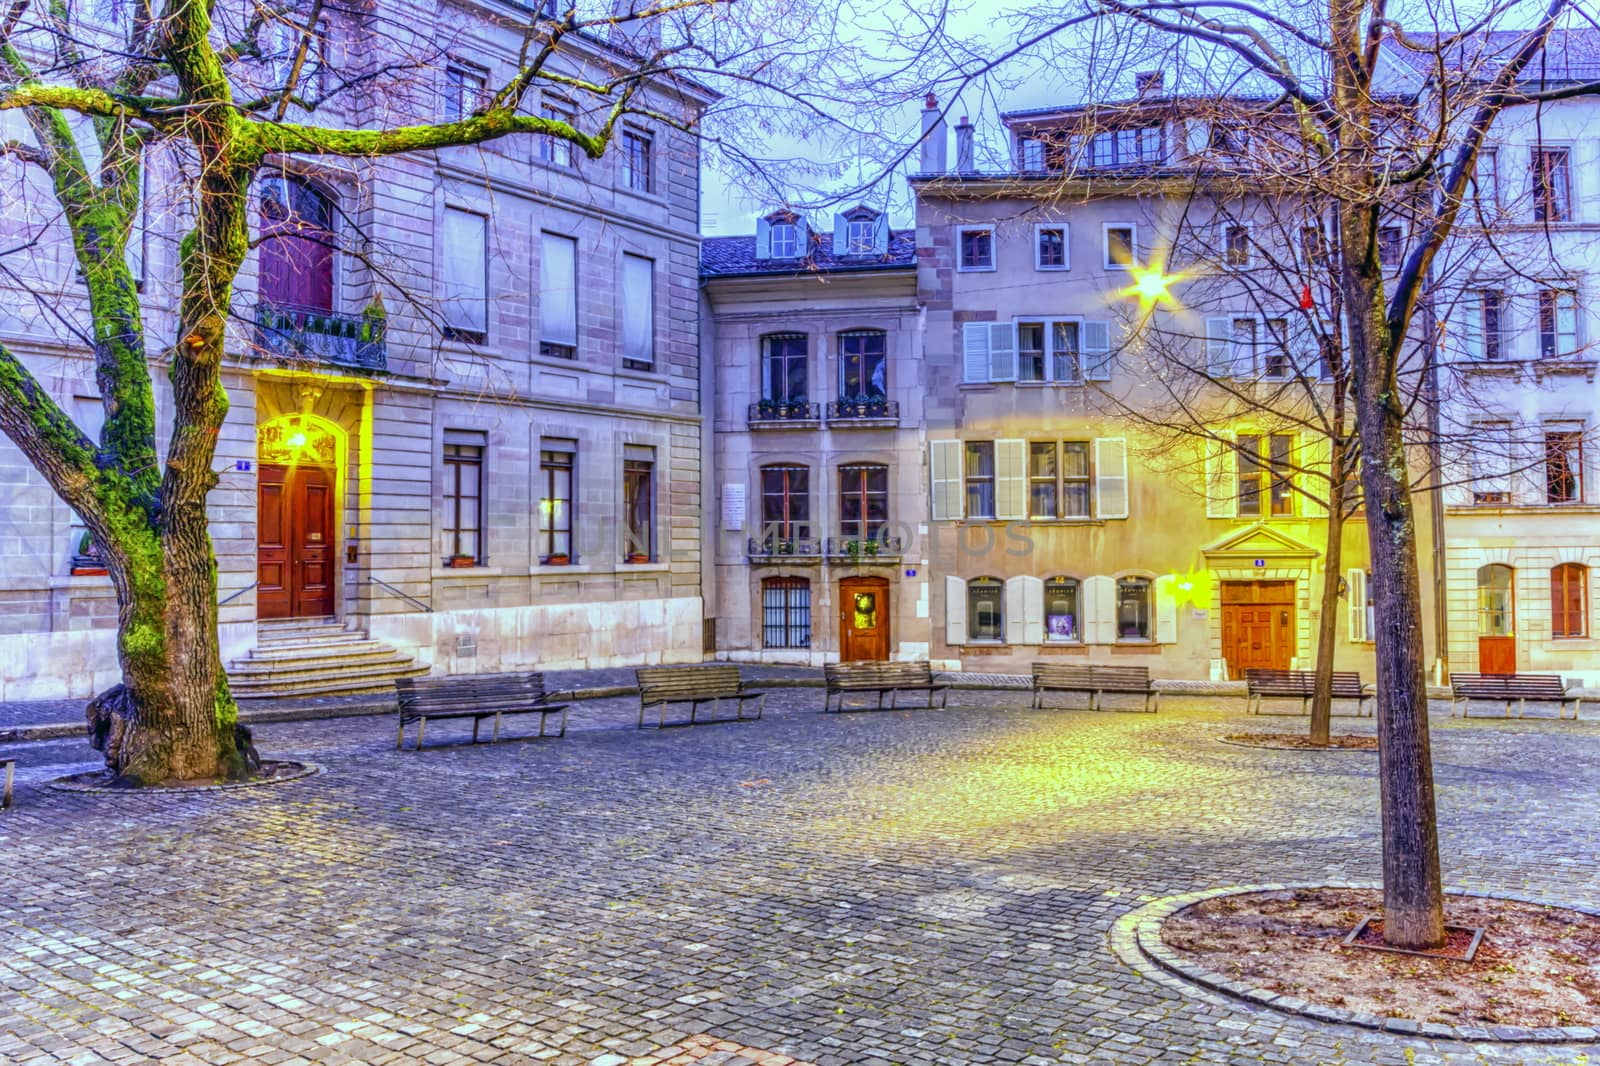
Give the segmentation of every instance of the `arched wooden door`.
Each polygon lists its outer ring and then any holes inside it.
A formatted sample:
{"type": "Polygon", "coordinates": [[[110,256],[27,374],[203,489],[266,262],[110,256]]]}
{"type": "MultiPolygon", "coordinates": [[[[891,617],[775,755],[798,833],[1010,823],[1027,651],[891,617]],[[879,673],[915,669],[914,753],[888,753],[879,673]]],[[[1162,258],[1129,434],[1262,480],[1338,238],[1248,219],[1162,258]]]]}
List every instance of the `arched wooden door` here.
{"type": "Polygon", "coordinates": [[[328,616],[334,613],[334,486],[331,471],[315,465],[262,463],[258,478],[258,619],[328,616]]]}
{"type": "Polygon", "coordinates": [[[869,660],[883,661],[889,658],[890,623],[887,580],[882,578],[857,578],[844,578],[839,582],[840,637],[840,659],[845,662],[869,660]]]}

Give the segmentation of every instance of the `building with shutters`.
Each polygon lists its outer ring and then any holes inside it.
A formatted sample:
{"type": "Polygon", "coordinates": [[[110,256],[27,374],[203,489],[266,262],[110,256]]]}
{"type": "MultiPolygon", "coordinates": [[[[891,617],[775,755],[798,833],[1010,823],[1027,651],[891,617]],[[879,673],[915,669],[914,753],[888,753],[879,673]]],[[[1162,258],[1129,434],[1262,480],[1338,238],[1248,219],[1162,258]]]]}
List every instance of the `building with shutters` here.
{"type": "MultiPolygon", "coordinates": [[[[1297,288],[1265,297],[1229,287],[1227,271],[1252,268],[1235,240],[1267,241],[1265,225],[1250,236],[1252,204],[1238,184],[1194,194],[1194,176],[1207,153],[1226,148],[1226,137],[1177,98],[1162,96],[1157,75],[1119,104],[1046,109],[1005,115],[1012,165],[986,173],[974,165],[973,128],[964,122],[955,130],[956,166],[946,167],[946,131],[930,100],[920,171],[911,181],[917,204],[918,294],[926,312],[923,372],[931,517],[924,553],[930,574],[931,659],[952,668],[1021,672],[1038,659],[1148,666],[1154,676],[1222,679],[1252,667],[1310,668],[1314,660],[1326,554],[1326,516],[1313,474],[1327,465],[1325,443],[1283,414],[1234,410],[1207,423],[1212,439],[1176,439],[1162,428],[1173,416],[1171,390],[1155,385],[1162,359],[1189,358],[1231,392],[1258,394],[1298,383],[1311,395],[1327,392],[1297,288]],[[1224,269],[1190,272],[1208,284],[1174,282],[1174,303],[1143,296],[1144,278],[1203,261],[1224,269]]],[[[1343,578],[1335,666],[1372,673],[1364,523],[1346,525],[1337,575],[1343,578]]]]}
{"type": "MultiPolygon", "coordinates": [[[[224,377],[232,407],[216,455],[222,481],[210,497],[225,656],[238,696],[383,691],[401,674],[598,666],[700,659],[704,610],[701,589],[702,388],[698,323],[699,145],[688,129],[712,96],[680,78],[645,88],[604,159],[589,160],[567,143],[520,136],[469,148],[372,160],[299,160],[267,166],[251,192],[254,253],[235,287],[235,324],[224,377]]],[[[76,521],[10,443],[0,443],[8,533],[0,544],[0,699],[88,696],[117,680],[114,593],[76,521]]],[[[342,76],[379,75],[384,93],[347,92],[315,113],[344,125],[460,118],[514,70],[530,9],[439,2],[407,5],[376,40],[363,12],[330,13],[318,43],[342,76]],[[437,64],[392,64],[398,47],[442,57],[437,64]]],[[[73,334],[83,316],[66,232],[45,189],[12,158],[0,221],[6,247],[42,249],[7,257],[0,335],[89,431],[98,425],[100,406],[92,365],[73,334]],[[27,292],[64,293],[52,307],[27,292]]],[[[183,181],[164,181],[173,163],[155,151],[137,257],[153,359],[173,333],[183,181]]],[[[604,80],[629,42],[569,34],[552,62],[578,76],[604,80]]],[[[596,127],[607,113],[549,89],[530,103],[545,114],[596,127]]],[[[254,95],[288,69],[268,41],[263,58],[238,64],[254,95]]],[[[158,407],[168,410],[166,374],[155,370],[158,407]]]]}
{"type": "Polygon", "coordinates": [[[861,205],[814,229],[804,217],[782,210],[757,220],[754,236],[707,238],[702,249],[703,290],[715,400],[712,411],[716,504],[707,546],[712,556],[717,656],[727,660],[814,664],[850,659],[925,659],[928,654],[927,577],[920,546],[927,515],[923,446],[922,334],[913,231],[891,231],[887,216],[861,205]]]}

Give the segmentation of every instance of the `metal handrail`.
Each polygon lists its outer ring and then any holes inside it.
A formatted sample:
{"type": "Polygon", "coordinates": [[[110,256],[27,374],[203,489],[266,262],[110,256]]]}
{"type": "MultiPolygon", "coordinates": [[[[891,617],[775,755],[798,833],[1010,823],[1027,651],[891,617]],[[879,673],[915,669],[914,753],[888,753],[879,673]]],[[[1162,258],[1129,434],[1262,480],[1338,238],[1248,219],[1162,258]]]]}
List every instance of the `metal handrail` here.
{"type": "Polygon", "coordinates": [[[408,594],[373,575],[369,575],[368,579],[370,583],[375,584],[414,605],[426,613],[433,613],[433,608],[427,604],[408,594]]]}
{"type": "Polygon", "coordinates": [[[254,589],[259,585],[259,581],[255,581],[249,585],[238,590],[224,598],[218,601],[217,607],[224,606],[254,589]]]}
{"type": "Polygon", "coordinates": [[[860,538],[839,536],[826,538],[824,553],[831,558],[841,558],[845,557],[869,560],[879,559],[896,560],[904,553],[903,537],[889,536],[877,538],[860,538]]]}

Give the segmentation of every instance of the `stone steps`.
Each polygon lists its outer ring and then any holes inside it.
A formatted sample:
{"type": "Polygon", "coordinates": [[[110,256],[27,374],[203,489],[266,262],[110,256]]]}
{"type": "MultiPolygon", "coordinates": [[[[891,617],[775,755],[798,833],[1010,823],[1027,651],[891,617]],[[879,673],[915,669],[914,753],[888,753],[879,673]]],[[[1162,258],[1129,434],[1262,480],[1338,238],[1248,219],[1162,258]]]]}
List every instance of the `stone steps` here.
{"type": "Polygon", "coordinates": [[[259,622],[257,644],[245,657],[233,660],[228,670],[232,693],[239,700],[297,697],[392,694],[396,678],[426,675],[429,669],[414,658],[331,619],[296,619],[259,622]]]}

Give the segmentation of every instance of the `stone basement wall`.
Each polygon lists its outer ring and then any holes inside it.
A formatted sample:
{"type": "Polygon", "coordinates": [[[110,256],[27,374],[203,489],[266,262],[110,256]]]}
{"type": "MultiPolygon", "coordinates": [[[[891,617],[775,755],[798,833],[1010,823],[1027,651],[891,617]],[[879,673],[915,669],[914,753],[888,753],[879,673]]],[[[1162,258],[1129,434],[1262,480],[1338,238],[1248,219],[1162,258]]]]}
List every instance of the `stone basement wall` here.
{"type": "MultiPolygon", "coordinates": [[[[90,698],[122,680],[116,653],[116,630],[107,628],[0,636],[0,700],[13,701],[90,698]]],[[[222,624],[218,629],[223,663],[246,654],[255,643],[255,622],[222,624]]]]}

